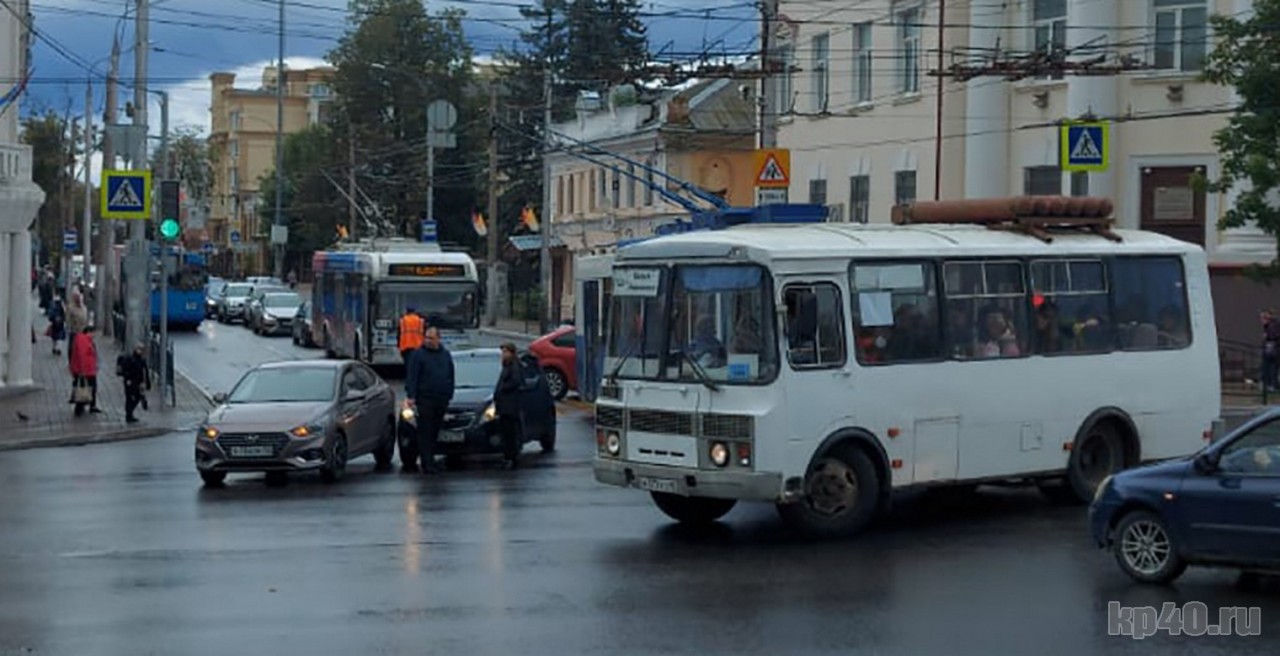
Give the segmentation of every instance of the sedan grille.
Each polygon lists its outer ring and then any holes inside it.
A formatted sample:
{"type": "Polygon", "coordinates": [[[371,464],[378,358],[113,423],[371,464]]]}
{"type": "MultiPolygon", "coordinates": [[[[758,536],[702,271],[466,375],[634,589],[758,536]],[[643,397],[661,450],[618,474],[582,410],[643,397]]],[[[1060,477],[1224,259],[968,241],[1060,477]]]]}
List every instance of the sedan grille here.
{"type": "Polygon", "coordinates": [[[442,428],[446,429],[461,429],[470,427],[475,420],[477,413],[468,411],[469,412],[451,412],[446,414],[444,420],[442,428]]]}

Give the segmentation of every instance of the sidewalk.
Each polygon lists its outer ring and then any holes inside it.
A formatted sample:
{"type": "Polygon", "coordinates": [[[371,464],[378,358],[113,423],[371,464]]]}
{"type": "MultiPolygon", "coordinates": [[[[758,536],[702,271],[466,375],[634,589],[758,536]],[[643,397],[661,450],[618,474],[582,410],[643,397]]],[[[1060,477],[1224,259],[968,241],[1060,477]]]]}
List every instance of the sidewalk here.
{"type": "Polygon", "coordinates": [[[99,351],[98,404],[103,413],[74,417],[74,407],[70,404],[71,380],[65,341],[60,356],[51,355],[51,341],[43,335],[46,321],[37,315],[36,326],[39,341],[34,345],[33,364],[34,388],[24,393],[10,394],[0,398],[0,451],[29,448],[79,445],[146,438],[184,430],[194,431],[212,406],[203,393],[181,375],[174,375],[177,407],[161,407],[160,385],[156,384],[148,395],[150,411],[138,410],[140,422],[132,424],[125,423],[123,382],[115,374],[115,363],[119,350],[111,339],[95,335],[99,351]]]}

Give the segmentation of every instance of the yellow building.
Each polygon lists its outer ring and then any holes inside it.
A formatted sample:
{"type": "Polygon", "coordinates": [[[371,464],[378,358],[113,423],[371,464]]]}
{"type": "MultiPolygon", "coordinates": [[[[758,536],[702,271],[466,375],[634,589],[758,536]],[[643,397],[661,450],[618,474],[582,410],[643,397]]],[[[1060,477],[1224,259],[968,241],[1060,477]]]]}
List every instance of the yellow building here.
{"type": "MultiPolygon", "coordinates": [[[[246,272],[265,260],[262,255],[268,243],[256,214],[259,198],[259,180],[275,166],[277,117],[276,84],[278,78],[276,66],[264,68],[261,88],[236,88],[234,73],[219,72],[211,75],[211,133],[209,140],[214,176],[208,228],[210,239],[222,251],[232,247],[233,234],[238,232],[241,258],[237,267],[246,272]]],[[[283,132],[294,133],[327,120],[333,95],[329,83],[333,73],[332,67],[285,71],[285,83],[283,132]]]]}

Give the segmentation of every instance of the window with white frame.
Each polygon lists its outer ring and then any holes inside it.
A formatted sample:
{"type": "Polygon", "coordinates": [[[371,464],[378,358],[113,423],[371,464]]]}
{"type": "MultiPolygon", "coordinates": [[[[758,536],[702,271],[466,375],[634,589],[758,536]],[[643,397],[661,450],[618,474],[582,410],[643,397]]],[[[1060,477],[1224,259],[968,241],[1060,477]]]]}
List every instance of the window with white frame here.
{"type": "Polygon", "coordinates": [[[808,189],[809,195],[809,203],[819,205],[825,205],[827,202],[827,181],[824,179],[813,179],[809,181],[808,189]]]}
{"type": "Polygon", "coordinates": [[[1153,66],[1158,69],[1190,71],[1197,71],[1203,68],[1206,56],[1207,42],[1207,0],[1153,0],[1155,35],[1153,66]]]}
{"type": "Polygon", "coordinates": [[[895,171],[895,205],[901,205],[911,203],[915,201],[917,196],[917,178],[916,171],[895,171]]]}
{"type": "Polygon", "coordinates": [[[814,100],[813,109],[817,112],[824,112],[828,109],[830,76],[829,71],[829,49],[830,39],[829,34],[821,34],[813,37],[812,42],[812,91],[814,100]]]}
{"type": "MultiPolygon", "coordinates": [[[[1039,53],[1049,53],[1060,52],[1066,48],[1067,14],[1067,0],[1032,0],[1031,13],[1031,19],[1033,34],[1033,43],[1035,51],[1039,53]]],[[[1053,74],[1054,79],[1062,78],[1062,74],[1053,74]]]]}
{"type": "Polygon", "coordinates": [[[869,217],[870,185],[870,175],[857,175],[850,177],[849,217],[851,222],[858,223],[868,223],[869,217]]]}
{"type": "Polygon", "coordinates": [[[900,8],[895,11],[895,26],[897,35],[898,75],[898,91],[902,93],[918,93],[920,89],[921,43],[922,10],[919,4],[900,8]]]}
{"type": "Polygon", "coordinates": [[[853,26],[851,30],[852,36],[853,67],[852,92],[854,103],[867,103],[872,101],[872,82],[873,60],[871,22],[865,22],[853,26]]]}
{"type": "Polygon", "coordinates": [[[782,45],[775,49],[777,62],[781,69],[781,73],[778,77],[775,86],[777,97],[772,99],[778,115],[786,115],[792,113],[793,109],[793,73],[792,73],[794,50],[791,45],[782,45]]]}
{"type": "Polygon", "coordinates": [[[239,143],[238,139],[233,139],[229,141],[229,154],[232,160],[237,160],[240,156],[240,152],[239,143]]]}
{"type": "Polygon", "coordinates": [[[241,129],[241,116],[242,116],[240,111],[232,111],[229,116],[230,130],[237,130],[241,129]]]}

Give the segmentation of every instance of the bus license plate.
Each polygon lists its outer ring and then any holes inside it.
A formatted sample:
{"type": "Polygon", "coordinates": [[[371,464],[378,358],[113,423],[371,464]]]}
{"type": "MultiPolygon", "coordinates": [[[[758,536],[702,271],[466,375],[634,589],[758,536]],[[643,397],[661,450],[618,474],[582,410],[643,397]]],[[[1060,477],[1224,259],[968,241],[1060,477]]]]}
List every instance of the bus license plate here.
{"type": "Polygon", "coordinates": [[[674,493],[678,493],[678,482],[675,480],[650,477],[636,477],[636,486],[641,489],[653,492],[674,493]]]}
{"type": "Polygon", "coordinates": [[[439,435],[439,441],[443,443],[461,443],[465,441],[463,432],[450,430],[442,430],[439,435]]]}

